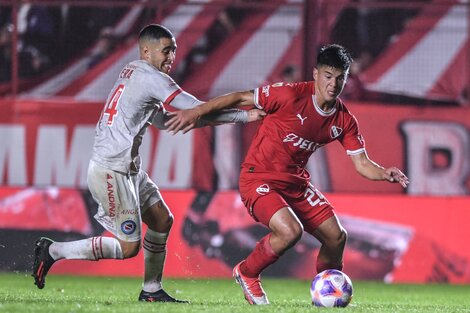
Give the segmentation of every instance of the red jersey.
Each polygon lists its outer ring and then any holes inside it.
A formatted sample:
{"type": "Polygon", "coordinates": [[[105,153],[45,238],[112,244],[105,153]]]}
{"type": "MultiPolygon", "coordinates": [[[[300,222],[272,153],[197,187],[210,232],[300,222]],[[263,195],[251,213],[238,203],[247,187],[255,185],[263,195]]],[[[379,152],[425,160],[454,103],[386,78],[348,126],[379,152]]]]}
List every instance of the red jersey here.
{"type": "Polygon", "coordinates": [[[334,108],[328,112],[323,111],[315,102],[314,81],[310,82],[290,83],[281,83],[265,86],[255,89],[254,100],[256,106],[268,113],[259,127],[248,151],[242,167],[242,173],[252,173],[267,174],[266,178],[293,183],[308,180],[310,176],[305,167],[310,156],[316,149],[337,139],[344,147],[348,155],[358,154],[365,151],[364,141],[359,131],[356,118],[351,114],[341,100],[337,99],[334,108]]]}

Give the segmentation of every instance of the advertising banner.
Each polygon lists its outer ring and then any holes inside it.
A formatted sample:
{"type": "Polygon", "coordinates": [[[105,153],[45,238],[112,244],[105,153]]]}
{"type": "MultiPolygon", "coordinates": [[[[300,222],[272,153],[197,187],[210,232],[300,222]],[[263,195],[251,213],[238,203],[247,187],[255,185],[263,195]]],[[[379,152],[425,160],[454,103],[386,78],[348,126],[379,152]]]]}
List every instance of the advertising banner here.
{"type": "MultiPolygon", "coordinates": [[[[358,119],[361,132],[365,139],[368,155],[375,161],[384,166],[397,166],[405,171],[411,182],[409,188],[404,191],[398,184],[379,183],[366,180],[356,173],[352,163],[339,143],[333,143],[315,152],[307,166],[311,174],[313,183],[323,192],[406,193],[412,195],[469,195],[470,186],[470,107],[425,107],[362,103],[352,103],[347,106],[358,119]]],[[[94,128],[102,109],[102,103],[81,103],[61,99],[52,101],[0,101],[0,185],[18,187],[34,186],[39,187],[54,185],[61,187],[86,188],[86,171],[94,139],[94,128]]],[[[202,191],[237,189],[239,168],[258,125],[254,123],[245,125],[226,125],[210,128],[197,129],[184,135],[174,135],[149,126],[140,150],[144,169],[161,188],[174,189],[194,189],[202,191]]]]}
{"type": "MultiPolygon", "coordinates": [[[[395,195],[325,194],[334,206],[342,224],[349,233],[344,259],[344,270],[352,279],[371,280],[381,280],[389,282],[431,282],[470,283],[470,250],[466,248],[470,230],[465,224],[470,218],[470,197],[416,197],[395,195]]],[[[236,191],[216,192],[175,191],[163,190],[163,196],[176,218],[168,241],[165,275],[169,277],[205,278],[210,277],[230,277],[233,266],[249,254],[259,239],[268,233],[267,228],[253,221],[236,191]]],[[[42,235],[58,241],[67,241],[102,235],[110,236],[92,217],[96,210],[96,206],[87,191],[62,190],[57,188],[35,189],[21,189],[5,188],[1,190],[0,207],[0,270],[30,271],[35,240],[42,235]]],[[[315,263],[320,243],[306,232],[298,243],[265,271],[264,276],[311,278],[315,275],[315,263]]],[[[141,251],[137,257],[125,260],[108,260],[92,261],[62,260],[55,264],[50,273],[59,274],[138,276],[143,275],[143,255],[141,251]]]]}

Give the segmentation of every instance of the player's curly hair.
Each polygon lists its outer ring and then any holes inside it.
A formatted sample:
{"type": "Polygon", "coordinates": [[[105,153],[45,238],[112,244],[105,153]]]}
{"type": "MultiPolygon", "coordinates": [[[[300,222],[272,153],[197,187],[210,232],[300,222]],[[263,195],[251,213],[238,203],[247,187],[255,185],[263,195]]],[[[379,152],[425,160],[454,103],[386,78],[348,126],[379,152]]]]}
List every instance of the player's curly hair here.
{"type": "Polygon", "coordinates": [[[342,46],[338,44],[330,44],[332,45],[323,46],[320,50],[317,57],[317,66],[323,65],[344,70],[348,70],[353,60],[349,52],[342,46]]]}
{"type": "Polygon", "coordinates": [[[174,36],[169,29],[164,26],[157,24],[150,24],[146,26],[140,31],[139,37],[139,41],[146,40],[158,40],[162,38],[174,38],[174,36]]]}

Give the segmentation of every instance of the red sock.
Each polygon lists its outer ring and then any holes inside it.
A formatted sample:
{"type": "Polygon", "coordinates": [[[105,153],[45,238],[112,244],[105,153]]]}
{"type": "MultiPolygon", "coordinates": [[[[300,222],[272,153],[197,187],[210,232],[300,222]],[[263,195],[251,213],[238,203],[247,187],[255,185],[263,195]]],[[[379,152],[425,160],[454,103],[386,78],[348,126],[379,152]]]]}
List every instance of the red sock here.
{"type": "Polygon", "coordinates": [[[271,264],[278,260],[279,256],[272,248],[269,242],[271,235],[271,233],[261,239],[257,244],[255,248],[252,252],[240,266],[240,270],[242,274],[248,277],[254,278],[258,277],[263,270],[271,264]]]}
{"type": "Polygon", "coordinates": [[[320,261],[317,260],[316,266],[317,272],[318,273],[328,269],[334,269],[342,271],[343,267],[343,262],[337,263],[328,263],[320,261]]]}

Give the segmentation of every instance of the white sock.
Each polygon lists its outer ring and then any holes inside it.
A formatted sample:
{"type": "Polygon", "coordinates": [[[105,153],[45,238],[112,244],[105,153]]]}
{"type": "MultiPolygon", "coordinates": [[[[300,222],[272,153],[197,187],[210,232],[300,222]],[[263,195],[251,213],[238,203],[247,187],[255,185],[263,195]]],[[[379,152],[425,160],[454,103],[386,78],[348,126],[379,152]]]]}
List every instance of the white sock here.
{"type": "Polygon", "coordinates": [[[144,258],[145,272],[144,277],[143,290],[147,292],[155,292],[162,289],[162,277],[166,254],[166,244],[168,236],[168,233],[160,233],[147,229],[143,244],[144,252],[144,258]]]}
{"type": "Polygon", "coordinates": [[[55,242],[50,245],[49,250],[50,255],[54,260],[65,259],[97,260],[100,259],[123,259],[123,253],[119,242],[117,239],[110,237],[92,237],[86,239],[68,242],[55,242]]]}

